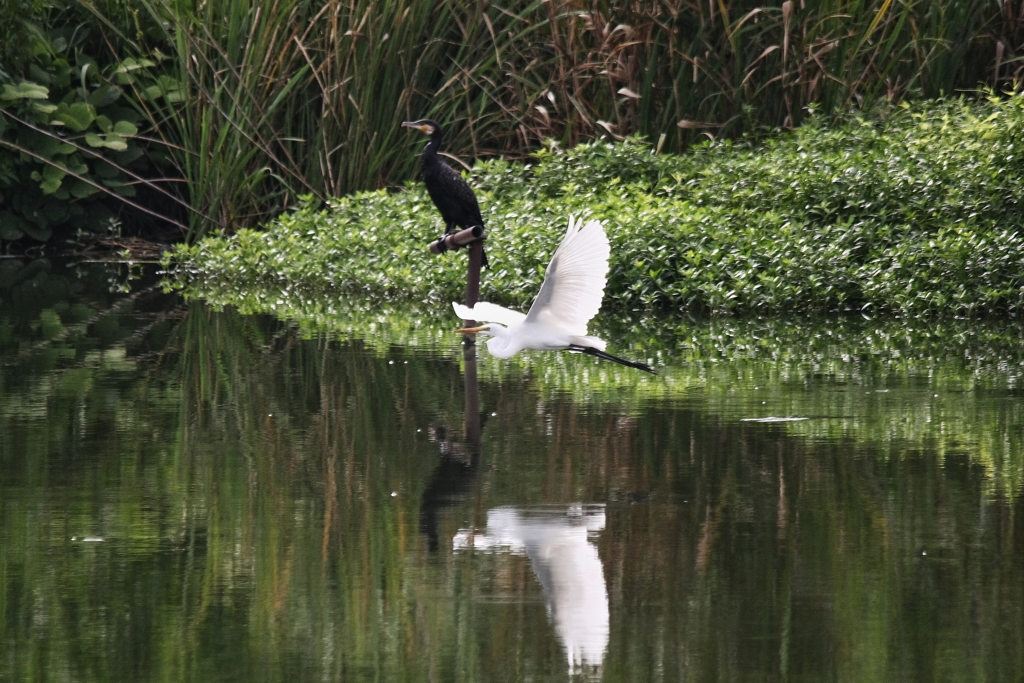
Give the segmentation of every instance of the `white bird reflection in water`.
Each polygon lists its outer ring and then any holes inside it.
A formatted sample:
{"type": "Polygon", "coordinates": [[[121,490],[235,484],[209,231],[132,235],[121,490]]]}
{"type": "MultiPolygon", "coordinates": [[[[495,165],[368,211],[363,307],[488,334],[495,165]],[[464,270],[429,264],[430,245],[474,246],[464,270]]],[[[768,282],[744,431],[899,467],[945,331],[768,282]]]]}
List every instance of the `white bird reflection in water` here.
{"type": "Polygon", "coordinates": [[[586,667],[600,667],[608,644],[609,636],[609,610],[607,590],[602,565],[590,535],[605,529],[605,506],[574,504],[567,509],[563,507],[526,508],[500,507],[488,511],[486,534],[475,534],[470,530],[460,530],[453,541],[455,550],[495,550],[527,555],[543,589],[548,612],[565,647],[570,671],[577,672],[586,667]]]}

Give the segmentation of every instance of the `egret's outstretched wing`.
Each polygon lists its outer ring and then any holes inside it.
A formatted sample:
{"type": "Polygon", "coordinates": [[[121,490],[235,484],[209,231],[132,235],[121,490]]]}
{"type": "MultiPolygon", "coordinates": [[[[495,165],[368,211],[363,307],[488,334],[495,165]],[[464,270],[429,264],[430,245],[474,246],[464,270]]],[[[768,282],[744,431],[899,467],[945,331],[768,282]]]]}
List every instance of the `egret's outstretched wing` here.
{"type": "Polygon", "coordinates": [[[573,335],[586,335],[587,324],[600,309],[607,277],[610,246],[601,222],[593,219],[581,228],[582,219],[575,220],[571,218],[566,234],[555,252],[549,265],[540,291],[527,315],[527,321],[551,326],[573,335]]]}
{"type": "Polygon", "coordinates": [[[508,326],[519,323],[526,318],[525,314],[505,308],[501,306],[487,302],[477,302],[473,308],[454,302],[453,307],[457,315],[464,320],[472,320],[482,322],[493,322],[508,326]]]}

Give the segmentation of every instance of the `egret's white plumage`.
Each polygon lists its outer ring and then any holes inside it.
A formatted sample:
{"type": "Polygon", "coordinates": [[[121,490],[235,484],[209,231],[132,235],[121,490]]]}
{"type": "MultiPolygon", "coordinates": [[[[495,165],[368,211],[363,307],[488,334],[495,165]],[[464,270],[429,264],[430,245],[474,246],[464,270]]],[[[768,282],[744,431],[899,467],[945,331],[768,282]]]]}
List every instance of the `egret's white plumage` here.
{"type": "Polygon", "coordinates": [[[607,278],[610,247],[602,223],[592,219],[584,225],[582,219],[570,218],[567,230],[546,270],[544,282],[528,313],[523,314],[489,302],[479,302],[472,308],[453,302],[454,311],[464,320],[479,321],[487,324],[459,331],[488,333],[493,337],[486,342],[490,354],[499,358],[509,358],[523,349],[546,350],[566,349],[588,353],[630,366],[653,372],[646,364],[623,360],[604,352],[606,344],[601,338],[587,335],[587,325],[600,309],[607,278]]]}
{"type": "Polygon", "coordinates": [[[460,530],[453,540],[455,550],[492,552],[506,547],[510,553],[527,556],[541,585],[548,613],[565,648],[571,673],[582,673],[591,667],[600,667],[603,663],[610,636],[608,591],[601,561],[593,536],[606,528],[605,506],[577,504],[567,510],[554,507],[534,508],[499,507],[488,511],[486,532],[481,534],[468,529],[460,530]]]}

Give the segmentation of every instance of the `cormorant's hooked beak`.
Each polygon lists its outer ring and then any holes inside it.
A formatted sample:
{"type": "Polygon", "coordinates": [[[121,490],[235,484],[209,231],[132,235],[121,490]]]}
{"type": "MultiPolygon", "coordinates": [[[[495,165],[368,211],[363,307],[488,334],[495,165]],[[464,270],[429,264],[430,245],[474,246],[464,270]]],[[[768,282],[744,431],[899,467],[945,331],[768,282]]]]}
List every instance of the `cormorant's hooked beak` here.
{"type": "Polygon", "coordinates": [[[406,127],[415,129],[429,135],[433,133],[434,129],[432,126],[418,122],[407,122],[402,122],[401,127],[406,127]]]}
{"type": "Polygon", "coordinates": [[[488,325],[476,327],[459,329],[454,332],[459,333],[465,333],[463,334],[471,333],[486,332],[490,330],[488,325]]]}

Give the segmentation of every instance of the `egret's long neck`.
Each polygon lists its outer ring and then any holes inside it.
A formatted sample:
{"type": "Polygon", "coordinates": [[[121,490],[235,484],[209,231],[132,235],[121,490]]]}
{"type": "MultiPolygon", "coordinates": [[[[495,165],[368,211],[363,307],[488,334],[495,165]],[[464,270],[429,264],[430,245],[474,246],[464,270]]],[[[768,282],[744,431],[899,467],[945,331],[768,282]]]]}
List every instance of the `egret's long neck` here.
{"type": "Polygon", "coordinates": [[[507,329],[502,325],[495,323],[489,323],[487,332],[492,335],[492,339],[488,339],[486,343],[490,354],[495,357],[503,359],[509,358],[521,349],[512,345],[512,339],[507,329]]]}

